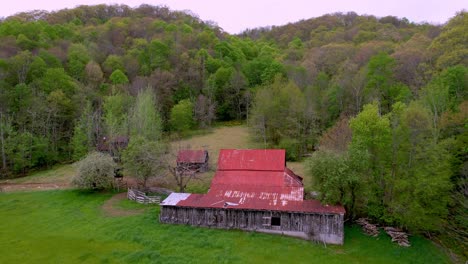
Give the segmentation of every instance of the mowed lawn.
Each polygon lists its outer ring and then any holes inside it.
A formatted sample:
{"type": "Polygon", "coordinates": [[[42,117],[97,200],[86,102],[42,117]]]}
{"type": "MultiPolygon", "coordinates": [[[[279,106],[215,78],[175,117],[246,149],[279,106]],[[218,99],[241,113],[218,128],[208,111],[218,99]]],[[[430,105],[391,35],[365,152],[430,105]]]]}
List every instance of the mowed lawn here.
{"type": "Polygon", "coordinates": [[[412,247],[402,248],[390,242],[390,238],[383,234],[377,238],[368,237],[362,234],[358,228],[347,227],[344,246],[328,246],[294,238],[234,230],[220,230],[177,225],[163,225],[158,222],[159,206],[132,205],[129,201],[122,200],[119,205],[124,210],[135,208],[147,208],[138,215],[119,217],[108,217],[102,210],[102,204],[114,194],[107,193],[90,193],[73,190],[54,190],[56,191],[0,193],[0,214],[2,221],[0,225],[0,263],[449,263],[448,258],[428,240],[415,236],[410,237],[412,247]]]}

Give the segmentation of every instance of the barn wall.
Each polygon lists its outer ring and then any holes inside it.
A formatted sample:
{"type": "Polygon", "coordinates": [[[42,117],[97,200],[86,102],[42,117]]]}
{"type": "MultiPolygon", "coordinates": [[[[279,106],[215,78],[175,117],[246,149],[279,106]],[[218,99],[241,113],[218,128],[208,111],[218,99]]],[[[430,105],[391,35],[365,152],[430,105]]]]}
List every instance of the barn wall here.
{"type": "Polygon", "coordinates": [[[196,208],[191,208],[171,206],[161,206],[160,220],[162,223],[185,224],[196,226],[203,226],[217,228],[250,230],[271,233],[276,233],[304,238],[323,242],[331,244],[343,244],[344,237],[343,222],[343,215],[335,214],[320,214],[296,213],[269,211],[256,211],[244,210],[222,209],[196,208]],[[281,217],[280,226],[271,226],[270,217],[281,217]]]}

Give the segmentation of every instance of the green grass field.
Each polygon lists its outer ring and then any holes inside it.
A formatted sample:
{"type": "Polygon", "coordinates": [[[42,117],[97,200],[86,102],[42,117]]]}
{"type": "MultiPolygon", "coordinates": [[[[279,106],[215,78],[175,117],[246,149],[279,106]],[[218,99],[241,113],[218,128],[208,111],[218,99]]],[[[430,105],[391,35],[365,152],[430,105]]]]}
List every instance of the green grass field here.
{"type": "Polygon", "coordinates": [[[273,235],[230,230],[218,230],[176,225],[161,225],[158,220],[159,207],[137,205],[125,200],[119,201],[118,208],[131,210],[146,208],[142,214],[122,217],[107,217],[102,210],[102,204],[114,194],[107,193],[90,193],[73,190],[52,191],[11,193],[0,193],[0,214],[2,221],[0,228],[0,263],[449,263],[448,258],[428,240],[416,236],[410,238],[412,246],[408,248],[402,248],[390,242],[390,238],[383,234],[377,238],[368,237],[362,234],[358,228],[347,226],[344,246],[326,246],[298,239],[273,235]]]}

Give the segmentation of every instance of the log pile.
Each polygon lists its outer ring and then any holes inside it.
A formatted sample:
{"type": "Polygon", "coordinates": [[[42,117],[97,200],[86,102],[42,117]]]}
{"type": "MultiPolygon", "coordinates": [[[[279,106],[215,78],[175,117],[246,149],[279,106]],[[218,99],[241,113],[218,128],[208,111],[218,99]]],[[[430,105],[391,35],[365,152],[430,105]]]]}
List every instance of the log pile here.
{"type": "Polygon", "coordinates": [[[409,247],[410,245],[407,233],[403,232],[401,229],[390,227],[384,227],[384,229],[388,235],[392,238],[392,242],[397,242],[399,246],[409,247]]]}
{"type": "Polygon", "coordinates": [[[373,224],[369,223],[369,222],[367,218],[360,218],[355,222],[358,224],[362,227],[363,230],[366,234],[374,237],[378,236],[379,232],[379,230],[377,226],[373,224]]]}

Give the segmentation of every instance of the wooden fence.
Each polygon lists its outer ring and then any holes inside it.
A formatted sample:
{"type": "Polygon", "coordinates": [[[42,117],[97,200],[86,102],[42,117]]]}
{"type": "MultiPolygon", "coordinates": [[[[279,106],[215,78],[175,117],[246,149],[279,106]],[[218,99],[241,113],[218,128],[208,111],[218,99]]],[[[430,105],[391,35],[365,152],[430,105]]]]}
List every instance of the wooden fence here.
{"type": "Polygon", "coordinates": [[[161,200],[161,197],[159,196],[147,196],[144,192],[134,189],[128,188],[127,197],[128,199],[133,200],[139,203],[144,204],[159,204],[161,200]]]}

